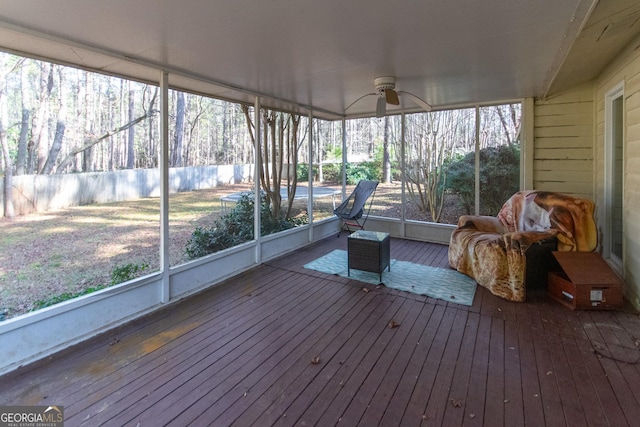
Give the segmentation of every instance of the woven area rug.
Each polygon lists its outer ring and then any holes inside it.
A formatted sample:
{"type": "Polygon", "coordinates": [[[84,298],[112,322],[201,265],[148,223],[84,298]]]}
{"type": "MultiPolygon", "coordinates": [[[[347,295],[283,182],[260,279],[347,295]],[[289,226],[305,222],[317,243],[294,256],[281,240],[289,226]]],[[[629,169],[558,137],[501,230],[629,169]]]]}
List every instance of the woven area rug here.
{"type": "MultiPolygon", "coordinates": [[[[439,299],[446,301],[470,306],[473,302],[476,288],[476,283],[473,279],[454,270],[433,267],[391,259],[391,271],[385,270],[382,275],[382,283],[387,287],[439,299]]],[[[372,284],[380,284],[380,278],[378,273],[374,273],[352,269],[349,277],[347,270],[348,263],[346,251],[337,249],[305,265],[305,268],[329,274],[333,274],[372,284]]]]}

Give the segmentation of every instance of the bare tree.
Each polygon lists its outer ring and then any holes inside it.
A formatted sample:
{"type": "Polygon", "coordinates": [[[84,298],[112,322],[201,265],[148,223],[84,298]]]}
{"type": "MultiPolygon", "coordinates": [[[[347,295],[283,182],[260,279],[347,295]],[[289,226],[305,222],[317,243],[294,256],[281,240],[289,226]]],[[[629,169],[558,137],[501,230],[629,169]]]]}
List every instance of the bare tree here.
{"type": "Polygon", "coordinates": [[[31,113],[29,106],[30,95],[28,90],[27,77],[27,67],[21,65],[20,82],[20,87],[22,111],[21,118],[21,127],[20,136],[18,142],[18,146],[16,164],[16,175],[24,175],[26,171],[27,153],[27,147],[29,139],[29,124],[31,113]]]}
{"type": "MultiPolygon", "coordinates": [[[[85,128],[82,134],[85,135],[84,139],[89,140],[94,137],[99,121],[100,109],[98,106],[102,105],[103,93],[98,82],[95,75],[87,73],[85,80],[86,85],[85,120],[85,128]]],[[[86,150],[81,151],[80,169],[85,172],[92,170],[93,151],[92,146],[86,150]]],[[[58,165],[56,172],[59,173],[65,170],[58,165]]]]}
{"type": "Polygon", "coordinates": [[[59,77],[59,109],[57,117],[56,127],[53,141],[46,161],[42,169],[41,174],[50,174],[53,170],[56,160],[61,149],[66,127],[66,109],[67,95],[64,90],[65,85],[64,84],[63,72],[60,68],[56,70],[59,77]]]}
{"type": "Polygon", "coordinates": [[[21,66],[22,61],[17,61],[5,71],[0,69],[0,148],[2,152],[2,158],[4,165],[4,216],[8,218],[13,218],[15,213],[14,210],[12,195],[13,185],[12,181],[13,175],[13,165],[9,150],[7,135],[8,118],[6,89],[7,87],[7,76],[21,66]]]}
{"type": "Polygon", "coordinates": [[[54,64],[41,63],[40,86],[38,101],[39,101],[33,135],[36,146],[37,154],[37,170],[39,174],[42,171],[48,155],[47,132],[47,123],[49,115],[49,102],[53,88],[53,84],[54,64]]]}
{"type": "Polygon", "coordinates": [[[499,118],[500,124],[502,125],[503,133],[506,139],[506,143],[510,145],[514,144],[520,129],[519,111],[516,107],[517,104],[508,104],[503,106],[494,106],[495,110],[499,118]],[[508,111],[503,111],[503,108],[508,111]]]}
{"type": "Polygon", "coordinates": [[[383,147],[382,170],[382,183],[391,183],[391,168],[389,147],[390,131],[390,121],[389,116],[385,116],[384,119],[383,147]]]}
{"type": "Polygon", "coordinates": [[[185,112],[185,101],[184,92],[178,91],[176,94],[176,122],[174,131],[173,144],[170,157],[171,161],[171,165],[175,167],[182,166],[182,156],[184,132],[185,112]]]}
{"type": "Polygon", "coordinates": [[[460,120],[455,111],[443,111],[413,115],[407,126],[408,144],[408,156],[405,169],[405,176],[408,182],[407,191],[421,212],[428,212],[433,222],[439,222],[444,204],[446,173],[445,162],[450,159],[454,151],[458,135],[460,120]]]}
{"type": "Polygon", "coordinates": [[[14,212],[12,193],[13,186],[12,182],[13,170],[13,166],[8,146],[7,135],[5,124],[7,121],[7,116],[6,97],[4,94],[4,88],[0,88],[0,147],[2,151],[2,157],[4,165],[4,216],[8,218],[13,218],[15,213],[14,212]]]}
{"type": "MultiPolygon", "coordinates": [[[[134,169],[135,165],[135,129],[133,126],[128,129],[127,146],[127,169],[134,169]]],[[[129,82],[128,95],[128,121],[131,122],[134,120],[135,114],[135,91],[133,91],[129,82]]]]}
{"type": "Polygon", "coordinates": [[[89,138],[82,146],[72,150],[58,166],[56,169],[56,173],[61,173],[71,162],[76,155],[91,149],[102,141],[118,133],[126,130],[151,117],[157,113],[157,110],[153,109],[155,99],[155,95],[150,104],[149,110],[144,112],[144,114],[125,124],[112,130],[108,131],[100,136],[95,138],[89,138]]]}
{"type": "MultiPolygon", "coordinates": [[[[289,219],[291,213],[292,205],[297,186],[297,176],[296,172],[298,159],[300,115],[295,114],[263,110],[261,116],[263,124],[262,131],[261,161],[259,163],[259,170],[261,187],[265,194],[273,217],[282,216],[289,219]],[[286,211],[282,212],[282,200],[280,190],[284,179],[287,186],[288,205],[286,211]],[[286,159],[287,170],[284,169],[286,159]]],[[[255,127],[248,106],[242,106],[251,139],[255,143],[255,127]]]]}

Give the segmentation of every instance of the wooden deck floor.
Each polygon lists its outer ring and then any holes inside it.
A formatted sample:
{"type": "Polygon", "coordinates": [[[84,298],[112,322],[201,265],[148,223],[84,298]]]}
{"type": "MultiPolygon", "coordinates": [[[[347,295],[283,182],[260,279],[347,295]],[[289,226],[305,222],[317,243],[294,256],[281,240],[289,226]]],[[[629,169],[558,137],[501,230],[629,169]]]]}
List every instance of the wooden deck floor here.
{"type": "MultiPolygon", "coordinates": [[[[0,378],[0,404],[47,404],[64,406],[67,426],[253,425],[436,426],[482,425],[487,426],[613,426],[640,425],[640,380],[639,359],[640,318],[631,309],[612,312],[572,312],[546,299],[545,295],[532,295],[527,303],[511,303],[495,297],[479,287],[472,307],[468,307],[387,289],[304,269],[302,265],[336,248],[346,249],[346,238],[332,238],[295,253],[260,266],[206,292],[85,343],[48,360],[0,378]],[[391,319],[400,326],[389,328],[391,319]]],[[[447,268],[447,246],[392,239],[392,258],[447,268]]]]}

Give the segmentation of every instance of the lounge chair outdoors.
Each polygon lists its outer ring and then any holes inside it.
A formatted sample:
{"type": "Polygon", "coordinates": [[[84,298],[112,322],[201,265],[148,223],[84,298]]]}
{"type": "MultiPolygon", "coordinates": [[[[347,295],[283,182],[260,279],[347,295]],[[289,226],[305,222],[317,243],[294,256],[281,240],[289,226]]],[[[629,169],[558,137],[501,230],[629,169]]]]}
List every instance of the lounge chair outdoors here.
{"type": "Polygon", "coordinates": [[[378,181],[372,181],[360,180],[351,194],[334,210],[334,214],[343,221],[343,225],[340,231],[347,230],[350,234],[353,230],[350,228],[363,229],[369,214],[378,183],[378,181]],[[366,203],[371,196],[366,216],[362,219],[366,203]]]}

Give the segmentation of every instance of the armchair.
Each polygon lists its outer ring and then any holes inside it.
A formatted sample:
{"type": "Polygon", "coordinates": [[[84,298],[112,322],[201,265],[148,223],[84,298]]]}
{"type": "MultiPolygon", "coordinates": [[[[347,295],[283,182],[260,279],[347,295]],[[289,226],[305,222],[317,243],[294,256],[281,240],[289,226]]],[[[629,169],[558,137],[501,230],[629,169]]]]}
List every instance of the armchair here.
{"type": "Polygon", "coordinates": [[[459,218],[458,225],[451,235],[448,256],[451,267],[475,279],[477,283],[496,295],[511,301],[523,302],[526,298],[526,285],[527,251],[532,244],[552,240],[556,240],[558,251],[593,251],[597,244],[597,232],[593,216],[594,204],[589,200],[560,193],[540,191],[522,191],[515,194],[505,203],[496,217],[486,216],[463,215],[459,218]]]}

